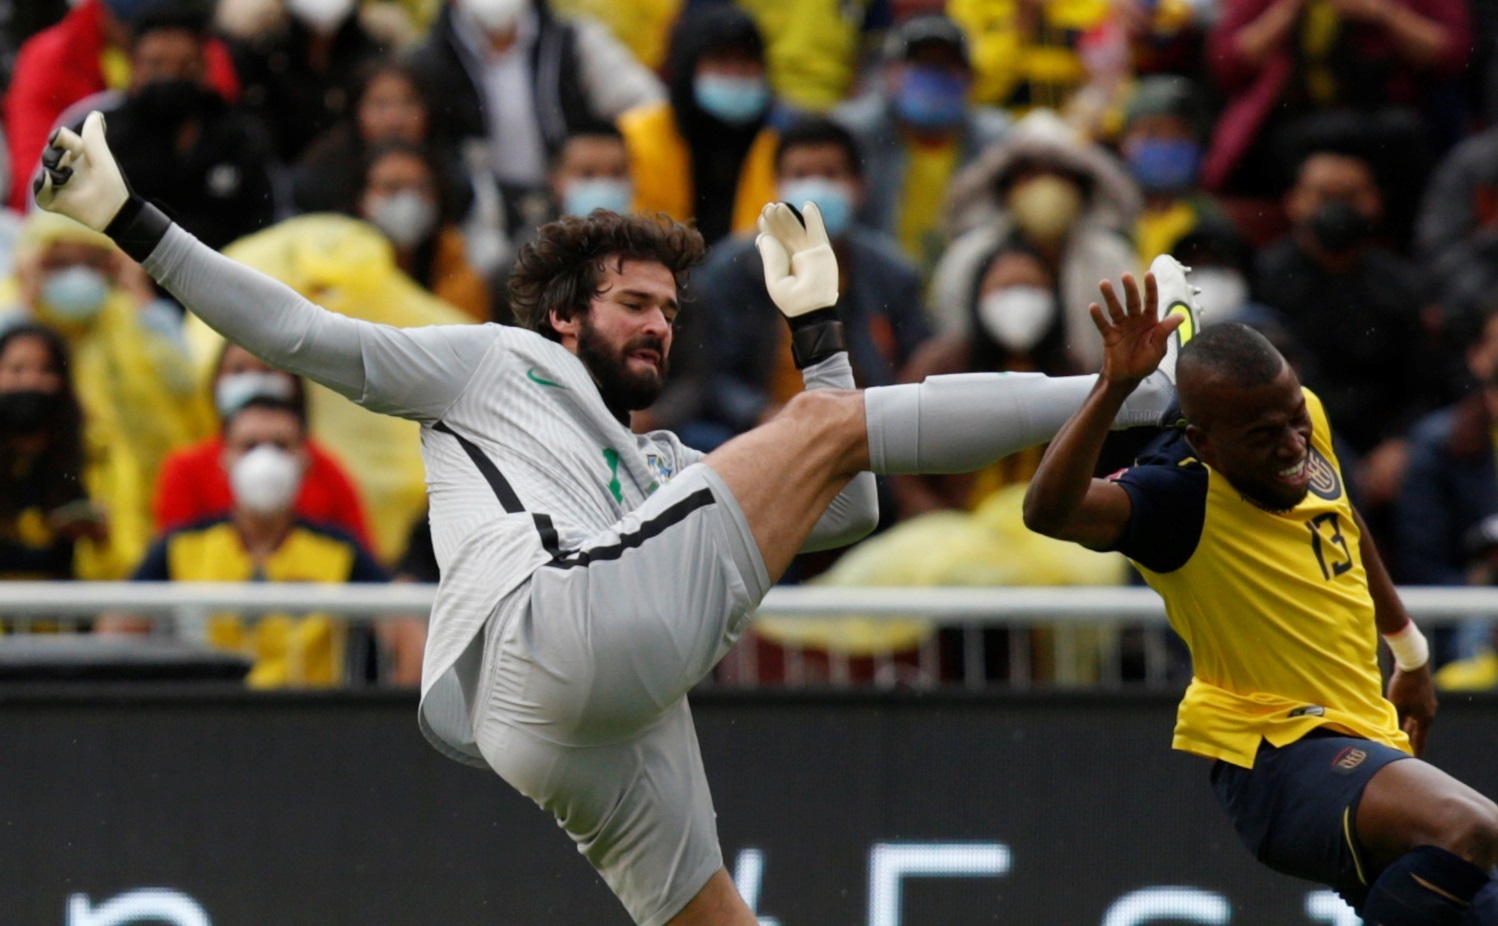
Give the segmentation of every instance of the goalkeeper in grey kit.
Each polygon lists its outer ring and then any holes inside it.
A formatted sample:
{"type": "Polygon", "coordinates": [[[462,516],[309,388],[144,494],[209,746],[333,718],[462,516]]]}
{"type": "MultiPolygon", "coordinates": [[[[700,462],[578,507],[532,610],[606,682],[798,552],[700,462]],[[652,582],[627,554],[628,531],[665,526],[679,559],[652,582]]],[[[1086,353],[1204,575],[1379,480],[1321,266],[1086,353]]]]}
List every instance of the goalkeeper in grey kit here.
{"type": "MultiPolygon", "coordinates": [[[[963,472],[1049,439],[1086,397],[1096,377],[976,374],[856,391],[836,315],[837,264],[816,206],[806,205],[804,222],[784,203],[765,207],[758,242],[770,295],[786,317],[806,388],[775,418],[704,456],[665,431],[633,434],[628,413],[649,405],[663,386],[684,277],[705,251],[696,231],[663,218],[596,213],[551,223],[521,253],[509,287],[519,327],[490,324],[400,329],[360,321],[323,310],[276,281],[215,253],[131,192],[107,147],[102,114],[92,113],[78,133],[61,128],[50,141],[34,185],[38,204],[107,234],[195,315],[276,367],[316,380],[368,408],[419,421],[440,576],[424,663],[419,726],[437,749],[456,760],[488,766],[554,816],[640,925],[755,926],[724,867],[713,808],[685,693],[733,646],[759,602],[798,552],[852,543],[873,528],[877,513],[872,473],[963,472]]],[[[1146,381],[1120,415],[1117,427],[1157,424],[1174,392],[1164,375],[1146,381]]]]}

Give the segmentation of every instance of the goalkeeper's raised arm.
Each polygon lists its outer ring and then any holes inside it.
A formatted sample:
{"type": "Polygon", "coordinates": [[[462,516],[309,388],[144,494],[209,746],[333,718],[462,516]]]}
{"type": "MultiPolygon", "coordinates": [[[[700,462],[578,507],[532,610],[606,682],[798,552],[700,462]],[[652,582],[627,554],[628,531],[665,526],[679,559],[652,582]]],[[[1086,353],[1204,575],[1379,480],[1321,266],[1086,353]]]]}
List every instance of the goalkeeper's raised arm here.
{"type": "Polygon", "coordinates": [[[399,329],[364,322],[322,309],[280,282],[218,254],[171,221],[161,209],[134,193],[109,149],[103,113],[93,112],[85,119],[80,133],[65,127],[53,132],[32,185],[37,204],[108,236],[189,310],[217,331],[277,367],[314,380],[377,410],[419,419],[436,417],[467,380],[466,373],[487,348],[487,340],[474,336],[474,327],[399,329]],[[420,367],[430,372],[417,394],[390,375],[420,367]]]}

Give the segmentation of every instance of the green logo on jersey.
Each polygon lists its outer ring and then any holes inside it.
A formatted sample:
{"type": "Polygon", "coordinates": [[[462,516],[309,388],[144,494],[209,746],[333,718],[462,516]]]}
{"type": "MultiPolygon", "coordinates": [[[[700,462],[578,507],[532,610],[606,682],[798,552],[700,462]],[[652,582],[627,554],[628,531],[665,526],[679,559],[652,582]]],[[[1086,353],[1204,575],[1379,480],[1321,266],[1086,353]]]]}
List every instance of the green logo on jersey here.
{"type": "Polygon", "coordinates": [[[623,503],[622,486],[618,477],[618,470],[620,459],[618,451],[611,448],[604,448],[603,455],[607,464],[610,468],[612,478],[608,485],[608,490],[618,503],[623,503]]]}
{"type": "Polygon", "coordinates": [[[526,374],[531,381],[543,386],[566,389],[563,384],[551,381],[540,376],[536,372],[535,368],[529,368],[526,374]]]}

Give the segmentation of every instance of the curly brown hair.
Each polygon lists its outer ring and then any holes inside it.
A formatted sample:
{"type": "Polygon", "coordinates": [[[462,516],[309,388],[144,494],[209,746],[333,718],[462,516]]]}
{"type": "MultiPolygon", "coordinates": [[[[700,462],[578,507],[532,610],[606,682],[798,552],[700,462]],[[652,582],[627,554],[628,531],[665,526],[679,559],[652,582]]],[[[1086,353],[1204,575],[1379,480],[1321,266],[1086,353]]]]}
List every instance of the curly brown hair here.
{"type": "Polygon", "coordinates": [[[618,267],[626,260],[657,262],[671,271],[679,291],[685,288],[686,271],[702,262],[707,249],[700,232],[665,215],[623,215],[599,208],[587,216],[567,216],[539,228],[538,238],[521,248],[508,282],[510,304],[517,324],[556,341],[561,339],[549,319],[553,310],[563,321],[587,312],[592,298],[598,295],[606,261],[613,259],[618,267]]]}

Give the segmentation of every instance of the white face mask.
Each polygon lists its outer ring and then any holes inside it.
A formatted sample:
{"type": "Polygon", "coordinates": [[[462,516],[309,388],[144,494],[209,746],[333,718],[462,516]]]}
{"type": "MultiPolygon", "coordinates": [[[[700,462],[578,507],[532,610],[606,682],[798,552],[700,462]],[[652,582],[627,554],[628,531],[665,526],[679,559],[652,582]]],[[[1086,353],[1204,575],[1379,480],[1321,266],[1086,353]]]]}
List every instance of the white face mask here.
{"type": "Polygon", "coordinates": [[[507,32],[515,27],[529,6],[530,0],[462,0],[462,5],[482,29],[489,34],[499,34],[507,32]]]}
{"type": "Polygon", "coordinates": [[[230,469],[229,476],[236,505],[255,514],[264,515],[279,514],[290,509],[300,488],[303,472],[302,465],[295,456],[273,445],[263,444],[252,449],[237,460],[230,469]]]}
{"type": "Polygon", "coordinates": [[[984,295],[979,304],[979,317],[984,329],[995,341],[1008,350],[1022,352],[1032,349],[1049,330],[1056,316],[1056,299],[1051,291],[1039,287],[1021,285],[1006,287],[984,295]]]}
{"type": "Polygon", "coordinates": [[[218,380],[215,386],[215,406],[221,418],[226,417],[252,398],[266,397],[289,402],[294,397],[295,385],[290,375],[274,371],[247,371],[224,376],[218,380]]]}
{"type": "Polygon", "coordinates": [[[406,190],[391,195],[370,199],[368,218],[400,249],[410,248],[424,240],[434,227],[437,219],[437,207],[430,199],[413,190],[406,190]]]}
{"type": "Polygon", "coordinates": [[[1201,288],[1200,301],[1212,323],[1230,319],[1237,315],[1249,301],[1249,292],[1247,283],[1243,276],[1237,272],[1223,267],[1204,266],[1192,272],[1188,282],[1201,288]]]}
{"type": "Polygon", "coordinates": [[[337,30],[354,9],[356,0],[285,0],[288,11],[315,32],[329,34],[337,30]]]}

